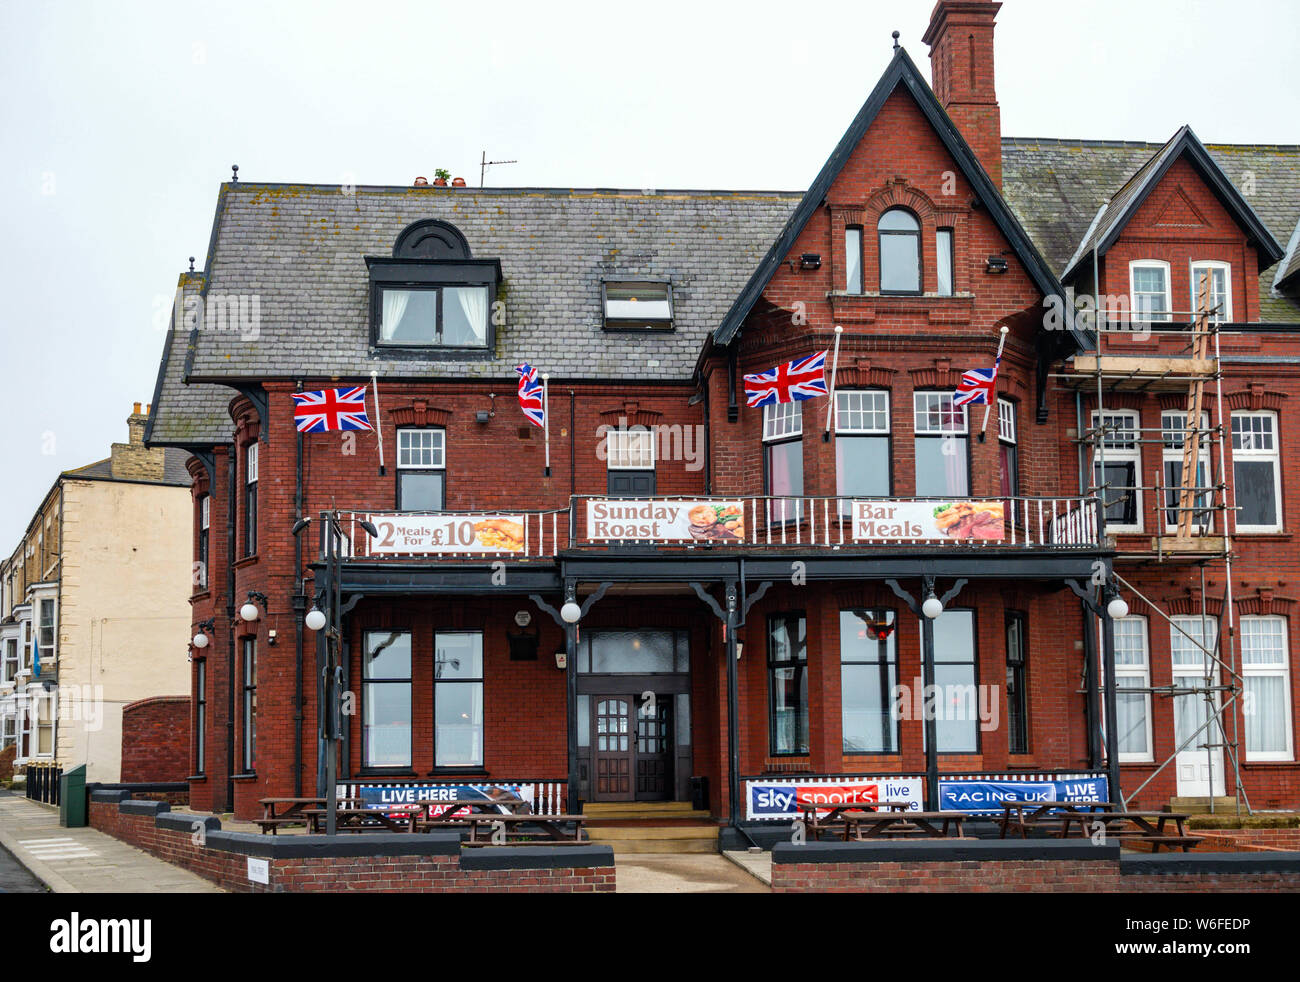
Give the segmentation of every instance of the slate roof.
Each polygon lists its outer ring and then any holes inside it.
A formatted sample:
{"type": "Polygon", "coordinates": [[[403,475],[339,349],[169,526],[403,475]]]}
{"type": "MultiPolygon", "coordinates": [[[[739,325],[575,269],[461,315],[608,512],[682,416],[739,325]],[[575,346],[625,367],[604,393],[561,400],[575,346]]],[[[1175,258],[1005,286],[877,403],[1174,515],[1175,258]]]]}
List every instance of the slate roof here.
{"type": "MultiPolygon", "coordinates": [[[[185,329],[183,300],[200,295],[203,281],[202,272],[187,272],[180,275],[172,318],[164,343],[149,418],[146,424],[145,441],[149,446],[212,446],[230,441],[233,426],[228,408],[230,402],[237,394],[236,390],[216,384],[189,384],[185,382],[186,362],[193,348],[191,333],[185,329]]],[[[189,482],[187,471],[185,483],[189,482]]]]}
{"type": "MultiPolygon", "coordinates": [[[[1003,194],[1052,267],[1062,273],[1088,232],[1100,206],[1118,193],[1166,144],[1135,142],[1022,138],[1003,138],[1003,194]]],[[[1205,144],[1206,151],[1277,241],[1287,242],[1300,219],[1300,146],[1205,144]]],[[[1260,271],[1260,321],[1267,323],[1300,323],[1300,301],[1275,292],[1273,271],[1266,269],[1260,271]]]]}
{"type": "Polygon", "coordinates": [[[237,331],[198,332],[191,369],[192,379],[342,376],[361,379],[373,372],[388,378],[515,378],[513,367],[525,360],[550,372],[553,379],[584,377],[648,380],[688,378],[705,335],[716,326],[784,224],[800,195],[786,192],[661,191],[357,187],[351,194],[339,187],[240,183],[226,186],[207,270],[207,296],[256,295],[260,301],[260,326],[255,339],[242,339],[237,331]],[[475,258],[500,259],[507,324],[497,328],[496,349],[488,360],[413,359],[370,348],[366,255],[391,257],[394,241],[405,226],[426,217],[447,220],[464,234],[475,258]],[[605,333],[601,305],[601,279],[666,279],[672,282],[675,330],[661,335],[605,333]]]}
{"type": "Polygon", "coordinates": [[[1300,222],[1298,222],[1293,232],[1288,245],[1287,254],[1278,265],[1273,285],[1275,291],[1284,288],[1294,289],[1300,285],[1300,222]]]}
{"type": "MultiPolygon", "coordinates": [[[[193,480],[187,468],[187,461],[191,455],[188,451],[178,448],[165,448],[164,453],[164,472],[162,483],[172,484],[189,487],[193,480]]],[[[117,478],[112,474],[111,457],[64,472],[59,477],[68,479],[87,478],[101,480],[124,480],[129,481],[138,479],[117,478]]]]}

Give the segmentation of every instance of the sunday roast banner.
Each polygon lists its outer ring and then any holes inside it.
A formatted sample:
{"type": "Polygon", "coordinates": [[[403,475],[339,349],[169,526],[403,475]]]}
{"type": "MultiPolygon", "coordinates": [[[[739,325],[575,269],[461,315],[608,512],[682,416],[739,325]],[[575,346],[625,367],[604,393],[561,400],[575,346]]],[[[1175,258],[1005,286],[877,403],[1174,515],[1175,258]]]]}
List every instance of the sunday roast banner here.
{"type": "Polygon", "coordinates": [[[617,540],[621,539],[683,541],[707,541],[721,544],[742,542],[745,536],[744,511],[741,501],[700,501],[657,499],[647,500],[622,499],[593,499],[587,501],[587,539],[592,540],[617,540]]]}
{"type": "Polygon", "coordinates": [[[914,540],[935,539],[999,541],[1004,538],[1004,502],[962,501],[881,501],[853,500],[853,537],[855,541],[878,540],[914,540]]]}
{"type": "Polygon", "coordinates": [[[406,554],[522,552],[525,547],[525,528],[523,516],[494,514],[458,515],[411,515],[373,514],[368,516],[379,532],[378,537],[369,539],[369,554],[406,554]]]}

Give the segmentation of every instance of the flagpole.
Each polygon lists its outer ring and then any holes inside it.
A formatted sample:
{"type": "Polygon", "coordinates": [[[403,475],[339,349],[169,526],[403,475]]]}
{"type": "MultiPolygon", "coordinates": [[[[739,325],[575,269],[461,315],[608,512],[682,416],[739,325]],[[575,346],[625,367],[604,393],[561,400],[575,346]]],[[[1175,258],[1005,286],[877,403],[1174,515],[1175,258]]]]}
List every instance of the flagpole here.
{"type": "MultiPolygon", "coordinates": [[[[994,389],[1006,338],[1009,332],[1009,328],[1005,324],[1000,327],[1000,336],[993,373],[994,389]]],[[[995,395],[991,392],[991,399],[985,403],[985,413],[980,435],[980,442],[984,441],[993,399],[995,395]]]]}
{"type": "Polygon", "coordinates": [[[549,477],[551,473],[549,449],[549,388],[548,384],[549,374],[543,373],[541,377],[543,385],[542,403],[543,413],[543,421],[545,440],[545,476],[549,477]]]}
{"type": "Polygon", "coordinates": [[[382,433],[382,422],[380,414],[377,373],[373,371],[370,376],[373,388],[375,407],[375,420],[374,425],[378,438],[379,462],[379,475],[384,476],[386,472],[384,462],[383,440],[382,433]]]}
{"type": "Polygon", "coordinates": [[[832,415],[835,399],[835,391],[840,341],[843,330],[842,326],[836,325],[832,368],[825,427],[823,435],[823,442],[829,442],[832,415]]]}

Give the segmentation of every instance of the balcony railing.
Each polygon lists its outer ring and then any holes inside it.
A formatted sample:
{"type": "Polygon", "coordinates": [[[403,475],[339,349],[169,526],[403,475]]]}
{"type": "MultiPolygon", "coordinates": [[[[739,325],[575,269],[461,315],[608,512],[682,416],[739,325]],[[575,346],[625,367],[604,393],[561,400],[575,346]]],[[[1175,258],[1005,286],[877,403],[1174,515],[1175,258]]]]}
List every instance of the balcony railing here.
{"type": "Polygon", "coordinates": [[[606,549],[622,546],[651,546],[668,549],[769,549],[796,547],[833,549],[925,547],[999,549],[1082,549],[1098,547],[1098,505],[1095,497],[921,498],[866,498],[757,496],[669,497],[631,498],[587,495],[572,497],[569,509],[543,511],[344,513],[340,519],[355,558],[548,559],[568,549],[606,549]],[[377,536],[364,532],[361,522],[373,523],[377,536]]]}

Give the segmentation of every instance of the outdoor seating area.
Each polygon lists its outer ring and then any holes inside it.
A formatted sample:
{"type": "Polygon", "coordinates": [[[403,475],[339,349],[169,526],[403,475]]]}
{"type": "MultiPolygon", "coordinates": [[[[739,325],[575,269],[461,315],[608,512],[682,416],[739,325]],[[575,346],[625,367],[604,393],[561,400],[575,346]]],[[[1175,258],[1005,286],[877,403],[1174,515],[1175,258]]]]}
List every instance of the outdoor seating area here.
{"type": "Polygon", "coordinates": [[[909,837],[947,838],[965,838],[962,822],[969,817],[966,813],[953,811],[912,811],[906,802],[887,801],[871,803],[855,803],[831,806],[814,803],[799,803],[807,841],[820,841],[825,836],[847,841],[909,837]]]}
{"type": "MultiPolygon", "coordinates": [[[[368,807],[365,798],[349,797],[336,799],[335,828],[337,833],[365,833],[370,832],[425,833],[437,830],[463,832],[466,846],[501,845],[549,845],[586,844],[583,815],[538,815],[532,813],[527,803],[520,799],[426,799],[383,808],[368,807]]],[[[285,826],[305,827],[307,834],[324,834],[327,822],[328,798],[273,798],[259,799],[264,815],[254,821],[263,834],[274,835],[285,826]]]]}
{"type": "Polygon", "coordinates": [[[1190,851],[1200,843],[1201,837],[1188,834],[1185,824],[1191,815],[1166,811],[1128,811],[1107,801],[1065,802],[1003,801],[1003,816],[996,820],[1001,827],[1000,838],[1007,838],[1009,832],[1027,839],[1031,831],[1040,830],[1052,837],[1068,839],[1072,835],[1082,838],[1100,837],[1104,840],[1139,843],[1157,853],[1162,848],[1190,851]]]}

